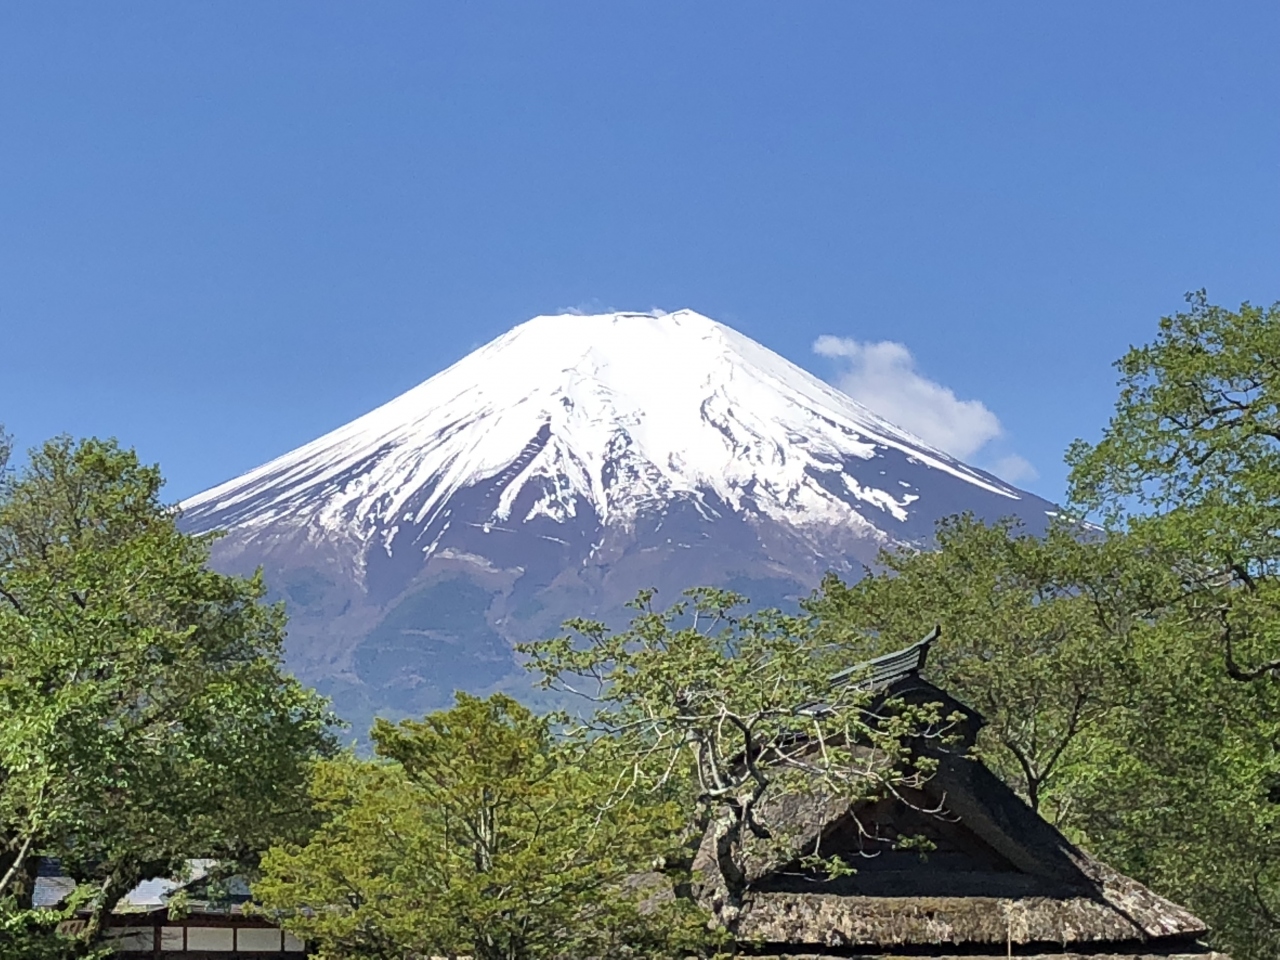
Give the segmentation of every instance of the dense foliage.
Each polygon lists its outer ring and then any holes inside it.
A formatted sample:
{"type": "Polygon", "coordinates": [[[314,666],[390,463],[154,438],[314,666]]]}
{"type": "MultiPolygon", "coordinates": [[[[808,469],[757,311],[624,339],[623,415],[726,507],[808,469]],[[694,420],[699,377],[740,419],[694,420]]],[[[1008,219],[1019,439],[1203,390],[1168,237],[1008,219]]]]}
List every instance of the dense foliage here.
{"type": "Polygon", "coordinates": [[[1078,440],[1069,452],[1072,501],[1105,522],[1110,532],[1124,530],[1172,556],[1181,585],[1179,600],[1196,623],[1214,626],[1226,668],[1237,680],[1250,681],[1280,674],[1280,303],[1266,309],[1244,304],[1237,313],[1210,304],[1202,292],[1188,296],[1190,310],[1162,319],[1155,342],[1129,351],[1118,363],[1121,392],[1114,415],[1098,445],[1090,446],[1078,440]]]}
{"type": "Polygon", "coordinates": [[[1069,453],[1072,501],[1104,523],[1110,536],[1126,535],[1144,553],[1165,558],[1175,578],[1159,637],[1146,654],[1165,666],[1149,678],[1150,715],[1131,730],[1136,775],[1118,781],[1145,787],[1126,798],[1136,806],[1118,813],[1117,856],[1202,911],[1238,958],[1274,956],[1280,951],[1280,677],[1280,303],[1261,308],[1245,303],[1236,312],[1210,303],[1202,290],[1188,296],[1188,309],[1161,320],[1154,342],[1131,350],[1117,362],[1121,389],[1114,415],[1096,446],[1077,442],[1069,453]]]}
{"type": "Polygon", "coordinates": [[[554,737],[550,722],[500,694],[483,701],[460,693],[454,708],[395,725],[379,720],[372,734],[380,762],[344,757],[318,765],[311,789],[327,820],[306,844],[276,847],[264,861],[265,876],[255,889],[266,907],[291,911],[285,926],[318,947],[324,959],[474,956],[480,960],[521,960],[567,956],[678,957],[703,936],[691,905],[670,897],[670,887],[659,875],[637,876],[670,851],[683,826],[683,812],[676,804],[616,794],[614,770],[600,763],[586,744],[554,737]]]}
{"type": "Polygon", "coordinates": [[[111,442],[62,440],[37,448],[22,471],[6,479],[0,495],[0,915],[5,957],[29,947],[38,927],[21,916],[30,905],[36,855],[56,855],[74,878],[85,885],[88,917],[75,948],[93,945],[110,910],[140,879],[177,873],[186,857],[209,857],[248,864],[272,842],[306,826],[309,810],[300,800],[311,760],[333,749],[324,702],[281,672],[282,611],[262,604],[261,580],[221,576],[206,568],[207,544],[178,531],[175,511],[160,503],[160,474],[111,442]]]}
{"type": "Polygon", "coordinates": [[[1050,821],[1070,821],[1073,811],[1070,774],[1093,750],[1092,734],[1119,710],[1129,706],[1134,684],[1133,635],[1144,621],[1128,608],[1135,592],[1149,588],[1142,571],[1126,568],[1117,541],[1085,537],[1065,524],[1054,525],[1045,537],[1030,536],[1009,522],[989,526],[962,516],[939,526],[935,549],[886,552],[879,569],[850,587],[831,575],[805,607],[820,620],[819,637],[863,657],[906,646],[937,624],[943,639],[931,649],[930,674],[942,678],[946,688],[982,714],[986,722],[978,741],[984,760],[1050,821]]]}

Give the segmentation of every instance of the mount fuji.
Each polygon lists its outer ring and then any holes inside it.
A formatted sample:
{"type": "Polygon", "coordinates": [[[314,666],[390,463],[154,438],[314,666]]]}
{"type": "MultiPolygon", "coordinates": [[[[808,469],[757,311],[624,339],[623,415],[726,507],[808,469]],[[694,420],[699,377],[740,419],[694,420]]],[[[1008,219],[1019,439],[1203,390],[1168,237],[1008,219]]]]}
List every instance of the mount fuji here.
{"type": "Polygon", "coordinates": [[[551,634],[570,615],[617,621],[624,602],[648,586],[669,602],[691,585],[710,584],[736,589],[760,604],[779,605],[806,594],[828,570],[853,578],[886,546],[928,543],[938,518],[967,510],[986,519],[1017,515],[1031,530],[1043,529],[1053,505],[938,451],[762,345],[698,313],[540,316],[522,324],[389,403],[292,452],[183,502],[183,525],[192,532],[227,531],[214,545],[213,565],[235,573],[262,567],[273,595],[285,600],[290,616],[289,665],[299,677],[332,696],[338,711],[359,724],[374,714],[420,713],[447,703],[455,687],[476,691],[527,686],[511,651],[514,642],[551,634]]]}

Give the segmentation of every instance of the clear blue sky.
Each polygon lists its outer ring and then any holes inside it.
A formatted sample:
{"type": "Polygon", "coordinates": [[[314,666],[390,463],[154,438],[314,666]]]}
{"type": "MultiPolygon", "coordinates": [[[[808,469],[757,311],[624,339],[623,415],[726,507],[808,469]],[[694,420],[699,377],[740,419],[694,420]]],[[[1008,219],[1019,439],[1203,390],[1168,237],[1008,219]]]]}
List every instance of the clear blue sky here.
{"type": "Polygon", "coordinates": [[[984,405],[1004,430],[976,459],[1019,454],[1040,473],[1023,485],[1052,498],[1063,492],[1062,450],[1074,436],[1096,437],[1114,401],[1112,360],[1201,285],[1217,303],[1280,300],[1280,3],[1000,3],[286,3],[268,3],[6,3],[0,7],[0,417],[24,447],[55,433],[113,435],[164,467],[175,499],[227,478],[333,428],[422,380],[522,319],[568,307],[696,309],[732,325],[822,376],[838,379],[856,348],[812,351],[818,336],[906,345],[917,376],[984,405]]]}

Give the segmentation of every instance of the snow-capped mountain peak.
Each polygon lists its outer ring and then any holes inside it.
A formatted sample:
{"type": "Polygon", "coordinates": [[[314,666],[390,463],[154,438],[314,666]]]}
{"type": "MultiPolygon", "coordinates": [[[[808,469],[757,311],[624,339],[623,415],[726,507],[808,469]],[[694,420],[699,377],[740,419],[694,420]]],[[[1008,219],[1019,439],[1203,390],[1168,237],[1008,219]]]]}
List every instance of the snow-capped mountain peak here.
{"type": "Polygon", "coordinates": [[[392,528],[435,528],[452,495],[497,476],[505,479],[490,516],[493,523],[518,523],[541,517],[561,522],[588,508],[606,525],[627,525],[646,507],[679,497],[704,505],[707,492],[734,510],[750,509],[791,525],[827,523],[869,526],[862,507],[902,521],[919,495],[892,480],[882,485],[859,482],[843,470],[849,458],[869,461],[884,449],[896,450],[929,468],[1001,497],[1018,498],[1017,491],[933,449],[784,358],[722,324],[688,309],[671,314],[542,315],[527,321],[387,404],[258,469],[188,500],[182,509],[198,527],[210,521],[243,529],[304,520],[329,536],[367,540],[392,528]],[[537,486],[532,502],[520,495],[537,486]]]}

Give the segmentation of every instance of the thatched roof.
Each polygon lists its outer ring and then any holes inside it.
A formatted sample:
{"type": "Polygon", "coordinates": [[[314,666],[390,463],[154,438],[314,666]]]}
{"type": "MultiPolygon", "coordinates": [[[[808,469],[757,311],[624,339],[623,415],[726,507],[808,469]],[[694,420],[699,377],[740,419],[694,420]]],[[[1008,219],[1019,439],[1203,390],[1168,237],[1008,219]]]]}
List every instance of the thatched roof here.
{"type": "MultiPolygon", "coordinates": [[[[954,753],[939,755],[939,770],[916,795],[853,803],[816,790],[770,798],[755,813],[771,835],[768,839],[749,838],[742,851],[746,890],[731,897],[716,866],[714,823],[703,840],[694,863],[696,893],[740,943],[806,960],[833,949],[874,956],[875,949],[935,955],[951,947],[971,958],[978,953],[1005,956],[1016,949],[1022,956],[1037,949],[1060,960],[1074,948],[1097,960],[1109,948],[1132,959],[1137,955],[1213,957],[1195,943],[1208,931],[1193,914],[1085,854],[1032,810],[978,761],[954,753]],[[813,853],[840,857],[855,866],[855,874],[833,879],[803,867],[801,859],[813,853]],[[898,837],[926,837],[933,848],[926,854],[898,847],[898,837]]],[[[883,695],[956,703],[918,675],[929,644],[923,643],[871,665],[883,695]]],[[[981,719],[968,710],[974,728],[981,719]]]]}
{"type": "Polygon", "coordinates": [[[994,898],[986,897],[872,897],[831,894],[765,893],[747,895],[732,928],[737,940],[775,944],[809,944],[828,947],[886,948],[987,945],[994,947],[1057,944],[1083,947],[1110,944],[1121,946],[1164,939],[1192,939],[1206,931],[1196,919],[1178,908],[1141,911],[1135,915],[1125,915],[1122,905],[1104,896],[994,898]]]}

